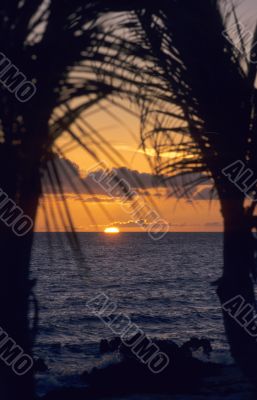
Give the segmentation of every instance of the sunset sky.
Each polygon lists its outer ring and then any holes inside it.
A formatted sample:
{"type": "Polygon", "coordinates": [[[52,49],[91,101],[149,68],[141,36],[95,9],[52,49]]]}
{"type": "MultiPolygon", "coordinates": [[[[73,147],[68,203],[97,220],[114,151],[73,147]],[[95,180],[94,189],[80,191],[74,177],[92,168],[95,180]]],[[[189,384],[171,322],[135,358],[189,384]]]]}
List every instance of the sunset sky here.
{"type": "MultiPolygon", "coordinates": [[[[129,180],[135,177],[145,183],[145,189],[131,186],[143,202],[149,205],[153,200],[156,206],[150,205],[167,223],[171,232],[202,231],[222,231],[222,222],[220,214],[218,201],[213,199],[210,204],[209,197],[210,185],[201,185],[196,188],[191,200],[183,198],[179,200],[173,196],[167,198],[167,190],[162,186],[153,188],[150,183],[153,172],[149,165],[147,157],[154,163],[154,152],[152,148],[147,148],[146,155],[140,146],[140,129],[139,118],[118,107],[103,102],[99,105],[92,108],[82,116],[87,125],[82,126],[89,132],[89,137],[80,139],[97,154],[99,160],[107,164],[109,168],[125,168],[129,180]],[[94,130],[100,132],[104,139],[122,156],[122,160],[115,155],[112,160],[100,147],[108,148],[93,134],[94,130]]],[[[75,231],[104,231],[106,227],[116,226],[122,231],[143,231],[137,220],[122,208],[122,199],[118,196],[112,197],[94,185],[91,195],[79,182],[78,176],[82,177],[86,184],[92,184],[88,178],[89,171],[100,169],[97,162],[92,156],[79,146],[72,144],[69,134],[65,133],[57,143],[67,159],[76,164],[76,170],[71,179],[78,188],[78,193],[76,194],[73,187],[67,182],[66,176],[62,178],[66,201],[72,215],[75,231]]],[[[60,195],[56,197],[45,179],[43,187],[44,193],[38,213],[36,227],[36,231],[64,231],[69,225],[67,216],[63,218],[60,213],[65,214],[64,202],[60,195]]],[[[255,0],[247,0],[239,3],[238,11],[241,23],[248,29],[253,31],[254,13],[249,13],[249,10],[255,10],[255,0]]],[[[74,130],[81,136],[79,128],[75,126],[74,130]]],[[[120,100],[122,107],[127,106],[120,100]]],[[[145,221],[146,225],[151,221],[145,221]]]]}
{"type": "MultiPolygon", "coordinates": [[[[82,140],[89,145],[90,149],[96,152],[100,160],[104,162],[110,168],[126,167],[128,179],[135,177],[144,182],[145,188],[133,188],[140,197],[141,201],[157,212],[161,219],[165,220],[169,226],[169,231],[222,231],[222,224],[218,205],[216,199],[209,203],[209,186],[199,186],[193,195],[193,202],[183,198],[179,200],[173,196],[167,198],[167,189],[161,185],[153,188],[150,182],[153,172],[150,167],[146,155],[140,146],[139,121],[137,117],[112,106],[109,110],[112,115],[103,111],[90,110],[89,114],[83,117],[95,130],[99,131],[106,141],[124,157],[122,161],[115,155],[112,161],[100,150],[100,146],[104,146],[99,139],[92,139],[82,140]],[[113,118],[118,116],[120,122],[113,118]],[[154,200],[154,206],[150,202],[154,200]]],[[[135,231],[142,232],[151,222],[149,218],[144,229],[138,222],[137,218],[123,209],[120,195],[113,197],[98,188],[96,183],[92,186],[88,178],[89,171],[101,169],[94,158],[79,146],[73,144],[67,132],[59,140],[57,144],[63,151],[67,159],[76,164],[78,174],[91,186],[92,194],[88,193],[79,183],[79,179],[75,175],[71,178],[78,188],[79,197],[63,175],[62,179],[65,195],[73,220],[74,226],[77,231],[104,231],[105,227],[116,226],[122,231],[135,231]]],[[[36,226],[36,231],[64,231],[68,224],[67,218],[62,222],[58,210],[58,206],[64,213],[64,205],[60,196],[54,196],[48,182],[44,181],[44,194],[38,214],[36,226]],[[51,206],[55,214],[55,222],[52,215],[51,206]]],[[[154,154],[153,149],[147,148],[147,154],[154,162],[154,154]]]]}

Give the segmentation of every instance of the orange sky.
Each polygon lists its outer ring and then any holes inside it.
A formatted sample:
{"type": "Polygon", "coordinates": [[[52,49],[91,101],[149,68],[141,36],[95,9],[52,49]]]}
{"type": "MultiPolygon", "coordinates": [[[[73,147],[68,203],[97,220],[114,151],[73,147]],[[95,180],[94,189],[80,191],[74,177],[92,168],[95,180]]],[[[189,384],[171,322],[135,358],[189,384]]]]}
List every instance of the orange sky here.
{"type": "MultiPolygon", "coordinates": [[[[139,148],[139,119],[113,106],[107,110],[114,114],[115,119],[104,111],[95,113],[96,109],[91,109],[85,119],[96,129],[100,131],[104,138],[125,158],[124,162],[118,161],[116,164],[108,159],[108,164],[111,168],[118,165],[142,172],[152,172],[145,156],[139,148]],[[123,122],[118,123],[117,118],[123,122]]],[[[76,231],[102,231],[108,226],[117,225],[123,231],[142,231],[136,220],[123,210],[120,198],[111,198],[106,195],[89,195],[81,192],[82,203],[73,192],[68,192],[65,196],[73,218],[76,231]],[[93,215],[94,223],[89,215],[93,215]]],[[[222,231],[222,225],[218,202],[214,199],[210,205],[209,200],[196,200],[190,202],[183,199],[178,202],[175,198],[166,198],[163,190],[159,190],[163,196],[157,197],[155,188],[148,190],[158,207],[158,213],[169,223],[170,231],[222,231]]],[[[66,134],[57,142],[62,148],[66,143],[66,149],[65,154],[68,159],[76,163],[79,167],[81,176],[85,177],[88,170],[97,162],[83,150],[67,144],[71,141],[66,134]]],[[[42,200],[51,231],[64,231],[64,225],[68,225],[66,221],[62,222],[58,214],[58,206],[63,208],[63,202],[59,199],[57,203],[53,195],[46,194],[42,200]],[[56,225],[54,222],[53,211],[55,215],[56,225]]],[[[256,18],[254,12],[248,12],[256,10],[256,0],[246,0],[238,3],[238,9],[240,20],[249,30],[253,30],[256,18]]],[[[42,207],[39,207],[36,230],[45,232],[48,228],[42,207]]],[[[91,149],[96,150],[100,160],[107,161],[107,156],[100,151],[98,145],[89,140],[88,144],[91,149]]],[[[152,149],[148,149],[148,155],[152,158],[152,149]]],[[[144,200],[149,203],[150,196],[144,200]]]]}
{"type": "MultiPolygon", "coordinates": [[[[115,156],[115,160],[109,160],[100,147],[104,144],[97,139],[93,140],[87,139],[88,146],[96,152],[100,160],[105,161],[110,168],[119,166],[138,171],[152,173],[151,169],[143,150],[139,148],[139,118],[113,107],[109,109],[121,122],[117,121],[111,116],[102,111],[95,114],[91,111],[92,115],[84,117],[89,124],[103,136],[105,140],[109,143],[120,153],[124,160],[120,160],[115,156]]],[[[191,202],[183,199],[178,202],[174,197],[167,198],[165,189],[155,189],[149,189],[146,197],[141,196],[141,200],[149,205],[150,198],[155,201],[157,214],[168,223],[170,231],[222,231],[222,226],[218,203],[214,200],[210,205],[209,200],[195,200],[191,202]]],[[[92,195],[81,193],[82,204],[74,192],[66,193],[67,203],[70,209],[76,231],[102,231],[108,226],[118,226],[121,231],[143,231],[135,218],[122,208],[122,203],[119,197],[113,198],[106,194],[96,194],[92,195]],[[89,213],[93,216],[94,221],[90,219],[89,213]]],[[[96,160],[82,149],[77,146],[71,145],[69,136],[66,132],[56,144],[63,149],[66,157],[77,164],[81,176],[85,177],[90,169],[96,164],[96,160]]],[[[58,213],[57,202],[52,194],[46,194],[42,200],[46,212],[48,223],[51,231],[64,231],[64,224],[68,226],[67,218],[63,223],[58,213]],[[51,203],[56,216],[55,224],[51,210],[51,203]]],[[[37,214],[36,231],[48,231],[45,215],[41,206],[37,214]]],[[[152,149],[148,149],[148,155],[154,161],[152,149]]],[[[58,206],[64,210],[62,200],[58,198],[58,206]]]]}

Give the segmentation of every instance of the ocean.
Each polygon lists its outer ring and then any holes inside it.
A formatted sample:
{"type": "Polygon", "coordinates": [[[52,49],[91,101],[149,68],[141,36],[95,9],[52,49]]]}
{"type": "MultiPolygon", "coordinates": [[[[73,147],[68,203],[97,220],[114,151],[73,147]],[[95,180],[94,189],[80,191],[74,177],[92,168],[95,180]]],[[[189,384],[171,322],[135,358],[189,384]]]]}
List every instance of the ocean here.
{"type": "Polygon", "coordinates": [[[64,386],[81,385],[79,377],[85,370],[112,362],[110,355],[104,357],[99,354],[99,343],[101,339],[109,339],[115,336],[92,312],[86,305],[87,301],[104,292],[117,306],[117,314],[121,313],[127,316],[143,330],[149,338],[173,339],[176,343],[181,344],[192,337],[205,337],[210,339],[214,350],[210,359],[224,363],[231,363],[224,332],[220,307],[215,290],[211,283],[221,276],[222,264],[222,233],[168,233],[162,240],[155,242],[145,233],[121,233],[113,236],[101,233],[78,233],[81,251],[74,252],[70,247],[66,235],[62,233],[36,233],[34,241],[31,265],[31,277],[37,279],[35,292],[39,307],[39,319],[37,339],[34,348],[34,355],[43,359],[49,368],[47,372],[37,374],[37,390],[40,395],[51,389],[64,386]]]}

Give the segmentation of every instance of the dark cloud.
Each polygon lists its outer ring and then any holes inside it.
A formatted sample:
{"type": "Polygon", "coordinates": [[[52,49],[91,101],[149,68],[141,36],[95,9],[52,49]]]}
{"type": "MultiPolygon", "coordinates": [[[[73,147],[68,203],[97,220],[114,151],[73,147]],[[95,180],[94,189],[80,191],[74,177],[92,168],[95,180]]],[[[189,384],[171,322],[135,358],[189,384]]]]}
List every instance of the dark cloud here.
{"type": "MultiPolygon", "coordinates": [[[[137,191],[137,193],[148,197],[150,193],[147,189],[164,187],[164,184],[161,178],[153,174],[143,173],[123,167],[107,171],[102,169],[98,169],[89,173],[83,178],[77,165],[67,160],[55,157],[55,164],[62,183],[63,193],[76,193],[74,187],[76,187],[77,192],[81,194],[102,195],[107,195],[111,192],[112,197],[117,197],[122,196],[124,192],[121,186],[118,185],[119,180],[123,182],[125,188],[130,191],[137,191]]],[[[48,177],[44,181],[44,193],[54,193],[48,177]]],[[[49,162],[49,169],[54,180],[55,180],[53,170],[49,162]]],[[[58,185],[55,183],[56,192],[59,193],[58,185]]]]}
{"type": "MultiPolygon", "coordinates": [[[[146,197],[150,196],[150,189],[156,189],[155,193],[151,196],[160,197],[165,196],[170,193],[172,197],[177,197],[184,198],[183,189],[183,185],[191,179],[199,178],[200,174],[194,174],[190,177],[174,178],[170,182],[167,176],[160,177],[156,175],[148,173],[143,173],[136,170],[129,169],[124,167],[112,169],[108,171],[101,168],[101,164],[96,165],[93,170],[83,177],[79,168],[75,163],[55,156],[55,164],[62,184],[63,192],[67,195],[85,194],[93,196],[85,200],[85,202],[105,202],[112,201],[113,197],[118,198],[125,195],[126,192],[130,196],[133,192],[146,197]],[[177,194],[173,194],[172,184],[176,184],[178,190],[177,194]],[[162,192],[158,193],[158,189],[166,189],[162,192]],[[122,181],[123,188],[117,183],[122,181]],[[99,197],[100,196],[105,196],[105,198],[99,197]]],[[[206,187],[206,181],[204,186],[200,185],[191,192],[191,198],[194,200],[206,200],[211,198],[211,186],[206,187]]],[[[54,193],[54,192],[46,173],[43,186],[45,194],[54,193]]],[[[55,187],[56,193],[60,193],[57,183],[55,179],[53,169],[50,163],[48,165],[52,178],[55,182],[55,187]]],[[[215,194],[214,198],[218,198],[215,194]]]]}
{"type": "MultiPolygon", "coordinates": [[[[93,189],[95,193],[104,193],[112,188],[117,185],[117,193],[119,186],[116,184],[120,181],[124,182],[125,186],[132,190],[144,190],[144,195],[149,195],[149,193],[146,189],[156,188],[161,187],[165,187],[165,185],[162,178],[150,173],[141,173],[136,170],[132,170],[125,167],[117,168],[108,171],[101,169],[94,171],[89,174],[84,178],[84,182],[88,185],[93,189]]],[[[115,190],[112,191],[115,193],[115,190]]]]}
{"type": "MultiPolygon", "coordinates": [[[[80,180],[80,171],[78,165],[74,163],[69,160],[67,160],[60,158],[56,155],[53,159],[61,182],[63,193],[67,194],[71,194],[75,193],[74,187],[78,188],[78,192],[82,192],[79,188],[80,180]]],[[[54,169],[51,162],[48,162],[47,166],[49,173],[51,176],[51,180],[46,172],[44,173],[43,182],[43,192],[47,194],[54,193],[60,193],[59,187],[55,176],[54,169]],[[54,189],[52,188],[54,184],[54,189]],[[51,183],[52,179],[53,183],[51,183]]]]}

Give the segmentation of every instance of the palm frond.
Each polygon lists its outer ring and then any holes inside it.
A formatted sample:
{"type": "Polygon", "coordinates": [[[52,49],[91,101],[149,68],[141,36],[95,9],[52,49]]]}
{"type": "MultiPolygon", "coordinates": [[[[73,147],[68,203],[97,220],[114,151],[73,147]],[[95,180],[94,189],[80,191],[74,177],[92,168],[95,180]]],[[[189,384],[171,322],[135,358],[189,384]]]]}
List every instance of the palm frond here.
{"type": "MultiPolygon", "coordinates": [[[[157,173],[169,174],[172,178],[176,176],[188,176],[197,172],[207,171],[206,178],[212,177],[220,196],[224,196],[222,185],[224,178],[221,171],[227,165],[238,159],[253,164],[253,154],[249,155],[249,142],[254,134],[253,123],[249,121],[249,116],[253,114],[253,102],[252,97],[255,92],[254,84],[256,75],[256,68],[246,63],[230,41],[226,39],[222,33],[226,30],[226,17],[222,13],[218,1],[199,1],[194,3],[189,0],[161,2],[158,8],[145,8],[135,12],[131,19],[124,20],[124,27],[133,25],[135,34],[144,49],[148,48],[148,56],[144,68],[145,83],[144,89],[140,89],[141,99],[139,103],[141,107],[141,136],[144,147],[152,146],[156,149],[157,173]],[[155,94],[152,98],[152,87],[149,83],[149,75],[155,87],[155,94]],[[177,155],[172,158],[164,157],[169,150],[177,155]]],[[[242,50],[246,52],[242,34],[239,29],[242,50]]],[[[236,9],[234,7],[229,13],[236,19],[236,9]]],[[[228,190],[234,191],[232,185],[228,190]]],[[[239,28],[239,20],[235,19],[239,28]]]]}

